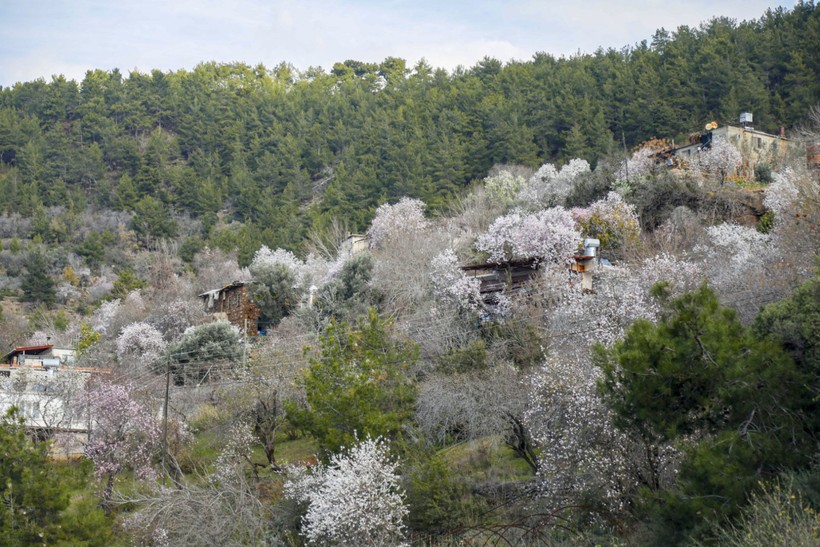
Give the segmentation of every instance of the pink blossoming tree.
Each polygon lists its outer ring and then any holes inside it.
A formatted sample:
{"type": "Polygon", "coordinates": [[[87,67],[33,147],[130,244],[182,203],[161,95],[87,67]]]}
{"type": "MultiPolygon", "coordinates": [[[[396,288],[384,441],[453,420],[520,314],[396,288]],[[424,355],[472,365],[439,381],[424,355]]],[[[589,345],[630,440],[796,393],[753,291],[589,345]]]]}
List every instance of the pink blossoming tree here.
{"type": "Polygon", "coordinates": [[[103,494],[103,504],[109,504],[116,476],[127,470],[132,470],[138,478],[150,480],[156,478],[156,473],[152,466],[152,460],[158,451],[161,434],[158,421],[148,407],[136,399],[133,386],[104,383],[87,393],[87,402],[91,425],[91,431],[84,455],[94,463],[95,474],[98,479],[107,478],[103,494]]]}

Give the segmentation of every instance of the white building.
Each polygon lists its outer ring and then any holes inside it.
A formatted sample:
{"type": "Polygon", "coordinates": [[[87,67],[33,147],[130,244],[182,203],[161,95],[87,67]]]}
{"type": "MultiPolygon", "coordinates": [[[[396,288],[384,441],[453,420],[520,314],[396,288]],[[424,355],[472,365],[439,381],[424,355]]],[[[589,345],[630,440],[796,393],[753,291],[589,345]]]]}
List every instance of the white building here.
{"type": "Polygon", "coordinates": [[[83,400],[86,383],[92,374],[106,372],[102,369],[74,367],[74,350],[47,346],[20,347],[7,354],[4,359],[6,364],[0,364],[0,411],[4,414],[13,406],[18,408],[28,430],[41,438],[54,440],[52,453],[67,456],[79,454],[88,432],[88,420],[83,409],[83,400]]]}

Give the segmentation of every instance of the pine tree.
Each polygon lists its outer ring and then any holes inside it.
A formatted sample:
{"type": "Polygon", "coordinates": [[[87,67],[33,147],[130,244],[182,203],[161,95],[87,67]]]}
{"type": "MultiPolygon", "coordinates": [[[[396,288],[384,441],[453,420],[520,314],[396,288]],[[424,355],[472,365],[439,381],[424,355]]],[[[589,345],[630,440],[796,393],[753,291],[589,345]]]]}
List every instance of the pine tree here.
{"type": "Polygon", "coordinates": [[[26,300],[34,302],[40,302],[50,307],[55,303],[56,298],[55,285],[48,272],[48,263],[45,257],[39,251],[35,251],[28,258],[26,265],[26,273],[22,279],[21,286],[26,300]]]}

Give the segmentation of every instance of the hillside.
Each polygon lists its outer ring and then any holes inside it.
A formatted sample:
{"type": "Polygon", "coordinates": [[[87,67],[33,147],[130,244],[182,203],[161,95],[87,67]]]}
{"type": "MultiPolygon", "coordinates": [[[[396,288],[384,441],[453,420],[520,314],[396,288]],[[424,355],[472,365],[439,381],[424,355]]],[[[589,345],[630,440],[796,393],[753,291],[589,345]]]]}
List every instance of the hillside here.
{"type": "Polygon", "coordinates": [[[0,423],[3,468],[0,543],[62,542],[94,545],[693,544],[813,544],[818,538],[818,278],[820,171],[806,162],[805,145],[820,141],[819,17],[812,1],[741,24],[722,19],[655,35],[652,43],[559,59],[537,53],[530,62],[504,64],[492,59],[452,73],[391,58],[377,66],[350,61],[300,75],[290,67],[202,64],[192,71],[147,74],[92,71],[82,81],[27,82],[0,91],[0,298],[0,340],[18,362],[0,366],[0,409],[16,405],[24,422],[9,414],[0,423]],[[663,155],[711,121],[733,125],[740,111],[754,111],[757,129],[791,138],[771,141],[798,154],[755,154],[751,179],[739,174],[747,153],[716,137],[687,158],[663,155]],[[82,459],[64,464],[47,459],[78,437],[82,459]],[[58,364],[36,360],[53,346],[76,351],[58,364]]]}

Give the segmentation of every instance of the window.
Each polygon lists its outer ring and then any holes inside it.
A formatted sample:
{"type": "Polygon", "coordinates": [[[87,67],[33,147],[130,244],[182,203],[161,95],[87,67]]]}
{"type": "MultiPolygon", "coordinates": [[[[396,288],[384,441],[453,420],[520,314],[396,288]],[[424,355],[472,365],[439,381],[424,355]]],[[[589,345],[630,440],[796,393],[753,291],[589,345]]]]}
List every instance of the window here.
{"type": "Polygon", "coordinates": [[[20,406],[22,412],[26,418],[33,419],[38,419],[40,416],[40,405],[39,401],[23,401],[20,406]]]}

